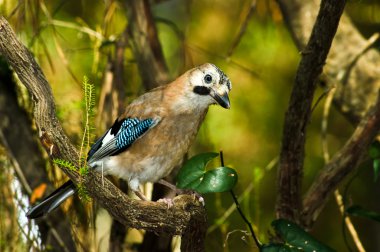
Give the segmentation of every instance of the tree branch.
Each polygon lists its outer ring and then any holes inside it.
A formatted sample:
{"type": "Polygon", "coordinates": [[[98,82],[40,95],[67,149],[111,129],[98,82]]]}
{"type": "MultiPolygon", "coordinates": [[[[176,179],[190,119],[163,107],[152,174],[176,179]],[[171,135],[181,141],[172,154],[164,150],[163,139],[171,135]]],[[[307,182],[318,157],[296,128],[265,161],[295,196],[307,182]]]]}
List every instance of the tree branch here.
{"type": "MultiPolygon", "coordinates": [[[[193,234],[201,235],[206,230],[205,213],[205,209],[192,197],[188,195],[180,195],[174,199],[174,207],[168,209],[165,203],[148,202],[135,200],[130,199],[111,183],[105,179],[103,187],[101,175],[95,172],[90,172],[85,178],[81,177],[77,171],[61,168],[76,184],[82,182],[91,196],[95,199],[117,220],[121,223],[130,227],[160,233],[162,232],[174,235],[182,235],[188,239],[183,239],[181,246],[184,251],[204,251],[204,236],[194,237],[190,239],[187,238],[193,234]],[[198,230],[193,230],[194,226],[198,230]]],[[[29,51],[19,42],[7,21],[4,17],[0,17],[0,52],[7,60],[17,74],[22,83],[26,86],[34,102],[34,115],[36,123],[41,132],[41,140],[43,144],[48,150],[51,158],[60,158],[71,162],[75,165],[78,165],[78,153],[65,134],[55,112],[55,105],[50,86],[40,68],[29,51]]]]}
{"type": "Polygon", "coordinates": [[[288,109],[286,113],[283,133],[282,146],[280,156],[278,176],[278,197],[276,207],[276,213],[278,218],[285,218],[299,223],[299,214],[301,206],[301,188],[304,154],[304,148],[306,133],[306,126],[309,121],[311,112],[311,106],[319,75],[320,75],[336,31],[345,5],[345,1],[323,0],[314,26],[308,43],[304,51],[297,71],[288,109]]]}
{"type": "MultiPolygon", "coordinates": [[[[352,23],[347,15],[343,14],[340,24],[323,71],[328,77],[326,81],[328,85],[334,85],[338,84],[334,100],[334,104],[353,124],[358,124],[367,111],[370,106],[375,102],[377,91],[380,87],[380,77],[378,67],[380,60],[380,53],[377,49],[362,50],[368,46],[367,40],[363,37],[352,23]],[[354,59],[357,55],[361,55],[359,59],[355,61],[354,66],[350,66],[348,59],[354,59]],[[350,78],[341,79],[343,73],[350,78]]],[[[277,0],[280,6],[282,13],[297,46],[302,51],[308,40],[310,32],[317,14],[318,4],[321,1],[287,0],[277,0]]]]}
{"type": "Polygon", "coordinates": [[[376,103],[362,120],[347,143],[345,145],[326,165],[314,181],[307,193],[303,202],[302,222],[306,227],[310,228],[323,208],[331,192],[335,190],[340,182],[352,171],[357,167],[362,158],[368,151],[370,145],[380,130],[380,92],[376,103]]]}

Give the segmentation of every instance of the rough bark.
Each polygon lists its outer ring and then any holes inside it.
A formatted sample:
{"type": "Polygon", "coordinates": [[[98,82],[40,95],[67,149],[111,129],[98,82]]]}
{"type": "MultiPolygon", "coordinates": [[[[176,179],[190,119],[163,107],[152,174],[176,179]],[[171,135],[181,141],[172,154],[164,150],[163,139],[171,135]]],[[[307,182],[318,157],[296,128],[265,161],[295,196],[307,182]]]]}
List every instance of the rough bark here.
{"type": "MultiPolygon", "coordinates": [[[[191,227],[197,227],[197,234],[202,234],[206,228],[205,216],[205,210],[203,206],[192,197],[188,195],[180,195],[174,199],[174,207],[167,209],[166,203],[149,202],[134,200],[130,199],[105,178],[103,186],[101,175],[95,172],[91,172],[84,177],[79,176],[78,171],[72,170],[62,167],[62,170],[72,179],[75,184],[82,183],[85,187],[90,195],[96,200],[117,220],[124,225],[134,228],[160,233],[168,233],[174,235],[181,235],[185,237],[182,242],[181,246],[184,251],[200,251],[204,250],[204,236],[191,239],[188,238],[195,232],[191,227]],[[197,221],[199,223],[191,223],[197,221]]],[[[78,164],[78,153],[68,138],[63,131],[62,127],[55,113],[55,105],[50,86],[38,65],[31,54],[19,41],[4,17],[0,17],[0,51],[17,74],[22,83],[26,86],[34,102],[34,116],[37,125],[42,134],[41,141],[48,151],[51,158],[58,158],[67,160],[76,165],[78,164]]]]}
{"type": "Polygon", "coordinates": [[[333,39],[339,23],[340,17],[343,12],[345,1],[323,0],[314,26],[310,38],[306,47],[302,52],[302,57],[296,75],[288,108],[286,114],[283,132],[282,147],[280,157],[278,175],[278,198],[276,206],[277,218],[285,218],[299,223],[299,215],[301,208],[301,189],[304,155],[304,148],[306,136],[306,127],[309,121],[314,94],[315,89],[333,39]]]}

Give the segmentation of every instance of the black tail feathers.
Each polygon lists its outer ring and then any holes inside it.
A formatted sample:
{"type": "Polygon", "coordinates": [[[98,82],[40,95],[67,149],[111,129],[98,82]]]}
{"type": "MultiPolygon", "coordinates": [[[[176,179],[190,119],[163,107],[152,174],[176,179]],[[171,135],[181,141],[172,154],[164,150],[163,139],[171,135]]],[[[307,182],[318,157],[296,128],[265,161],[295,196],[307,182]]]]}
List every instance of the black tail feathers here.
{"type": "Polygon", "coordinates": [[[27,218],[31,219],[35,219],[43,216],[51,212],[55,209],[63,202],[68,198],[74,194],[76,190],[75,186],[71,180],[69,180],[43,200],[43,201],[36,205],[31,208],[26,214],[27,218]]]}

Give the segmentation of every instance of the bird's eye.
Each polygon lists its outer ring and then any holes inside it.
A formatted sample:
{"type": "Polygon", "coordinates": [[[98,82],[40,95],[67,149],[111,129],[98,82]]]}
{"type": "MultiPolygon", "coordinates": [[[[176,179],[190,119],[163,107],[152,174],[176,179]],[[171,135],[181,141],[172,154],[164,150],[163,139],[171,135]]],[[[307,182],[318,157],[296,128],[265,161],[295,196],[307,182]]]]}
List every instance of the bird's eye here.
{"type": "Polygon", "coordinates": [[[207,84],[210,84],[212,81],[212,76],[210,74],[206,74],[208,75],[205,75],[204,80],[207,84]]]}

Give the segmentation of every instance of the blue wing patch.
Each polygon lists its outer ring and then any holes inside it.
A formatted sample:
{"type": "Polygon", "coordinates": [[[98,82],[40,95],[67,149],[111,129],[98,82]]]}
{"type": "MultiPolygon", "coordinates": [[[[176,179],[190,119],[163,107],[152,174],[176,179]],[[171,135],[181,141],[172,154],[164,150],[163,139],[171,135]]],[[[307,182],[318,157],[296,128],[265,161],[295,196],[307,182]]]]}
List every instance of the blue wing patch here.
{"type": "Polygon", "coordinates": [[[154,120],[149,118],[150,119],[141,120],[141,121],[135,118],[132,119],[128,118],[123,123],[119,132],[116,137],[116,146],[119,150],[118,152],[122,151],[127,148],[137,139],[141,136],[154,124],[154,120]]]}
{"type": "Polygon", "coordinates": [[[115,155],[125,150],[130,146],[140,137],[149,130],[149,129],[157,124],[158,120],[150,118],[142,120],[135,118],[128,118],[121,120],[116,120],[113,126],[100,138],[99,138],[91,148],[88,154],[88,158],[87,158],[89,165],[105,157],[115,155]]]}

